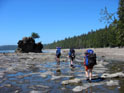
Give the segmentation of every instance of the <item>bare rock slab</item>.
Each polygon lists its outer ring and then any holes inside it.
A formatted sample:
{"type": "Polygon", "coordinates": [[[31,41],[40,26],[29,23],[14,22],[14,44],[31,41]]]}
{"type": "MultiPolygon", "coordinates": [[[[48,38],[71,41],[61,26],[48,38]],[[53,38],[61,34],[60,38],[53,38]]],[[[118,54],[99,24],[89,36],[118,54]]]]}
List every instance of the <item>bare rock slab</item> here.
{"type": "Polygon", "coordinates": [[[123,78],[124,77],[124,73],[123,72],[120,72],[112,74],[106,73],[101,76],[103,78],[123,78]]]}
{"type": "Polygon", "coordinates": [[[74,79],[62,81],[61,85],[62,84],[64,85],[71,84],[80,83],[81,81],[81,79],[76,78],[74,79]]]}

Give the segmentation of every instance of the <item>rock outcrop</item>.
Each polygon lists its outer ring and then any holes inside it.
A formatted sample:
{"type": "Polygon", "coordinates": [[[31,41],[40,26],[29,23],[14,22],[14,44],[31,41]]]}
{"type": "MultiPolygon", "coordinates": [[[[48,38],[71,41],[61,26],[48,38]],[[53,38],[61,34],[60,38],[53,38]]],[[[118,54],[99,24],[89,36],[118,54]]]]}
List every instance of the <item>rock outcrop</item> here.
{"type": "Polygon", "coordinates": [[[24,37],[23,39],[18,41],[18,47],[16,51],[16,52],[23,53],[33,52],[37,53],[41,53],[42,51],[43,46],[41,42],[37,43],[35,43],[35,40],[31,37],[24,37]]]}

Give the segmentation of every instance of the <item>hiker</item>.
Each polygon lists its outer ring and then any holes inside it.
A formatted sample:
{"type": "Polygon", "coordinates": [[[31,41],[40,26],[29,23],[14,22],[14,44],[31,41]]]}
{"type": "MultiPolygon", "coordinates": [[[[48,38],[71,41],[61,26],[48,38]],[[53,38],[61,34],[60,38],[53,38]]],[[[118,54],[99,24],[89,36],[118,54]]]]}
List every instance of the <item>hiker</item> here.
{"type": "Polygon", "coordinates": [[[58,66],[60,63],[61,50],[61,47],[57,47],[56,54],[56,58],[58,66]]]}
{"type": "Polygon", "coordinates": [[[75,51],[72,47],[69,51],[68,55],[70,56],[68,56],[70,59],[70,66],[73,67],[74,67],[73,62],[73,61],[75,58],[75,51]]]}
{"type": "Polygon", "coordinates": [[[83,54],[85,54],[84,59],[85,72],[86,76],[86,80],[91,82],[92,78],[92,74],[93,66],[96,65],[96,55],[93,50],[89,49],[83,54]]]}

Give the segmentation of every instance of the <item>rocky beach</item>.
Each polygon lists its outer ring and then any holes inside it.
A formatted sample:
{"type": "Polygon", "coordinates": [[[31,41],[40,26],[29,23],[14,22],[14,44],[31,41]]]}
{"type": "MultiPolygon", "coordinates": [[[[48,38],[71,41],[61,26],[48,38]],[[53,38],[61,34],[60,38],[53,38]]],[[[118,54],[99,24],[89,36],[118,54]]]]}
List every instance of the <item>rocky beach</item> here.
{"type": "Polygon", "coordinates": [[[93,70],[93,77],[94,81],[91,83],[87,82],[85,76],[85,72],[83,64],[83,59],[84,53],[87,49],[76,49],[76,58],[74,61],[75,68],[71,68],[69,62],[70,61],[67,57],[69,49],[62,49],[62,53],[60,61],[60,65],[57,65],[55,57],[55,49],[42,50],[47,52],[41,53],[31,53],[33,52],[27,53],[0,53],[0,93],[71,93],[75,92],[80,93],[84,92],[107,93],[123,93],[124,89],[124,53],[124,49],[122,48],[97,48],[92,50],[96,51],[95,52],[97,56],[97,66],[96,64],[93,70]]]}

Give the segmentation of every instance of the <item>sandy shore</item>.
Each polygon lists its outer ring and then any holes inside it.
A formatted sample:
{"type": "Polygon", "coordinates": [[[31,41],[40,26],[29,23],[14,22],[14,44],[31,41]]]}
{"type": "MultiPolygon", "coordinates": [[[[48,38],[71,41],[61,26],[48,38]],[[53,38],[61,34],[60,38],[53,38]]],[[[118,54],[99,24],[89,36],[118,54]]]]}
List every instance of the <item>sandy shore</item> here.
{"type": "MultiPolygon", "coordinates": [[[[102,58],[106,60],[111,60],[120,61],[124,61],[124,48],[91,48],[89,49],[93,49],[98,57],[102,58]]],[[[80,58],[78,57],[83,58],[84,54],[84,52],[88,49],[75,49],[76,53],[76,57],[78,58],[80,58]]],[[[62,49],[62,58],[68,55],[69,49],[62,49]]],[[[50,54],[51,52],[54,56],[55,54],[56,49],[51,49],[49,50],[50,49],[44,51],[50,51],[50,54]]]]}

